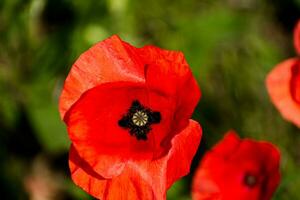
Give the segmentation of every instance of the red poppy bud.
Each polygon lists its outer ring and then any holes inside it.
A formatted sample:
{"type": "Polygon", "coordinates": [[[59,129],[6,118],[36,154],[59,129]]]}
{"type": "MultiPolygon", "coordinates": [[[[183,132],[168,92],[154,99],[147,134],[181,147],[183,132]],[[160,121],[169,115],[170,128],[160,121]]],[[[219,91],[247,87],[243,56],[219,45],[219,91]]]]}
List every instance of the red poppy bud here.
{"type": "Polygon", "coordinates": [[[205,154],[203,159],[200,164],[193,179],[192,192],[193,200],[270,200],[279,183],[280,179],[279,166],[280,154],[277,148],[272,144],[265,142],[258,142],[248,139],[240,139],[234,131],[229,131],[225,136],[223,140],[213,147],[212,150],[205,154]]]}
{"type": "Polygon", "coordinates": [[[198,123],[189,119],[200,97],[200,90],[182,53],[174,51],[163,50],[153,46],[147,46],[140,48],[136,48],[123,41],[117,36],[113,36],[94,46],[82,54],[72,67],[64,86],[60,99],[60,113],[67,126],[72,145],[70,152],[70,167],[73,181],[87,192],[97,198],[104,199],[165,199],[166,191],[177,179],[188,173],[190,164],[199,144],[201,137],[201,129],[198,123]]]}

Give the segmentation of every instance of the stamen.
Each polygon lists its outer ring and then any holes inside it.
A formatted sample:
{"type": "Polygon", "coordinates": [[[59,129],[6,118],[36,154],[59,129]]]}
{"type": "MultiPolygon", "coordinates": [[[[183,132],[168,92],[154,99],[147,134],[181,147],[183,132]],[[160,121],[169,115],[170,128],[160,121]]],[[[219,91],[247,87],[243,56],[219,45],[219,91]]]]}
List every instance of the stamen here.
{"type": "Polygon", "coordinates": [[[148,123],[148,116],[145,112],[141,111],[137,111],[137,112],[133,114],[132,121],[135,125],[139,126],[143,126],[146,125],[147,121],[148,123]]]}
{"type": "Polygon", "coordinates": [[[244,178],[244,183],[249,187],[254,187],[257,183],[257,177],[253,175],[249,174],[247,174],[244,178]]]}
{"type": "Polygon", "coordinates": [[[120,126],[126,129],[129,129],[129,133],[137,138],[137,140],[147,140],[147,135],[151,130],[151,125],[154,124],[159,123],[161,120],[161,116],[160,112],[153,112],[152,110],[141,105],[139,101],[135,100],[136,101],[133,101],[131,106],[128,110],[128,111],[118,122],[119,126],[120,126]]]}

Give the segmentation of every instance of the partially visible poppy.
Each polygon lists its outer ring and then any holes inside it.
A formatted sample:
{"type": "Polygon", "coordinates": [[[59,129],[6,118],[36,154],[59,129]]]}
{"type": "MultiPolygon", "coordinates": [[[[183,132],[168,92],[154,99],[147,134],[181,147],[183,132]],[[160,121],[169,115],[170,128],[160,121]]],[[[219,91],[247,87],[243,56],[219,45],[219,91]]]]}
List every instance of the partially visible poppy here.
{"type": "Polygon", "coordinates": [[[280,181],[279,165],[280,159],[280,154],[277,148],[270,143],[264,142],[258,142],[248,139],[240,139],[234,131],[229,131],[225,136],[223,140],[216,145],[208,152],[204,156],[204,157],[196,171],[193,181],[192,188],[192,194],[193,200],[270,200],[280,181]]]}
{"type": "Polygon", "coordinates": [[[136,48],[123,41],[117,36],[112,37],[100,42],[82,54],[72,67],[64,86],[60,99],[60,115],[67,125],[72,145],[70,152],[69,162],[73,181],[84,190],[93,196],[100,199],[165,199],[167,190],[175,181],[189,172],[190,164],[199,144],[201,137],[201,129],[198,123],[189,119],[200,97],[200,90],[184,57],[181,52],[163,50],[153,46],[147,46],[140,48],[136,48]]]}
{"type": "MultiPolygon", "coordinates": [[[[272,101],[281,114],[286,120],[290,121],[299,127],[300,127],[300,61],[299,57],[297,57],[291,58],[284,61],[276,66],[268,75],[266,80],[266,84],[268,92],[272,101]]],[[[300,21],[299,21],[295,28],[294,35],[294,45],[297,53],[300,57],[300,21]]]]}

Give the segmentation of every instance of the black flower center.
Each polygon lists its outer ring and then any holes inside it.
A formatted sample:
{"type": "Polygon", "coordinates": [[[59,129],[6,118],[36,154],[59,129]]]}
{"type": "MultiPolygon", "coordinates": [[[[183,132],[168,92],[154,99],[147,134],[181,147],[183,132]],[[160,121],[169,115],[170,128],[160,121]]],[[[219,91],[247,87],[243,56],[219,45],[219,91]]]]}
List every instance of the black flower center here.
{"type": "Polygon", "coordinates": [[[131,105],[127,112],[118,122],[119,126],[123,127],[121,128],[129,129],[129,131],[130,135],[134,136],[139,140],[147,140],[147,135],[151,130],[151,125],[154,124],[159,123],[161,120],[161,116],[160,112],[153,111],[150,109],[143,106],[138,100],[134,100],[131,105]]]}
{"type": "Polygon", "coordinates": [[[256,176],[250,174],[246,174],[244,178],[244,181],[245,185],[251,188],[253,187],[257,184],[257,180],[258,181],[256,176]]]}

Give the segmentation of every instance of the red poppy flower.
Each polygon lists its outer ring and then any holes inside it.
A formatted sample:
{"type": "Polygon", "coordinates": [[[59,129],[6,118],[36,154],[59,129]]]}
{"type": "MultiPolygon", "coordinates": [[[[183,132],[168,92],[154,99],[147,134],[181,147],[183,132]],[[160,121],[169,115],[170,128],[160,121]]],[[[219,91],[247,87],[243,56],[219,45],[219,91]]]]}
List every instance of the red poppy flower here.
{"type": "Polygon", "coordinates": [[[177,179],[188,173],[191,161],[198,147],[201,137],[201,129],[198,123],[189,119],[200,97],[200,90],[182,53],[173,51],[163,50],[153,46],[146,46],[142,48],[136,48],[123,41],[117,36],[113,36],[94,46],[80,56],[73,66],[66,80],[60,99],[60,113],[68,128],[69,136],[72,142],[69,162],[73,181],[87,192],[97,198],[104,199],[165,199],[166,191],[177,179]]]}
{"type": "MultiPolygon", "coordinates": [[[[300,128],[300,58],[291,58],[284,61],[276,66],[268,75],[266,81],[266,85],[270,96],[272,101],[277,108],[285,119],[292,122],[300,128]]],[[[297,53],[300,55],[300,20],[295,28],[294,35],[294,45],[297,53]]]]}
{"type": "Polygon", "coordinates": [[[192,191],[193,200],[269,200],[278,185],[280,180],[279,167],[280,154],[276,147],[269,143],[265,142],[258,142],[248,139],[240,139],[236,133],[230,130],[225,136],[223,140],[219,143],[206,154],[197,170],[193,180],[192,191]]]}

